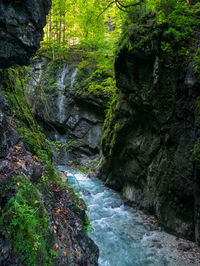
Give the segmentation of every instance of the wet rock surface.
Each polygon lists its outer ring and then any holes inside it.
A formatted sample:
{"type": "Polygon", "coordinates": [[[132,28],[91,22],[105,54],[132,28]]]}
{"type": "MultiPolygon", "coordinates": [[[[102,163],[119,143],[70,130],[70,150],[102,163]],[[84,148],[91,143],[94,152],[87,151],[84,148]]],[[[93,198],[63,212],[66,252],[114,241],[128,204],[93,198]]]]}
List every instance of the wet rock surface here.
{"type": "MultiPolygon", "coordinates": [[[[58,255],[54,262],[55,265],[97,265],[98,255],[98,248],[90,238],[86,234],[83,228],[84,223],[83,222],[85,215],[85,206],[84,202],[76,197],[72,189],[66,188],[68,187],[63,188],[55,182],[51,181],[48,188],[42,194],[38,192],[48,215],[49,228],[51,232],[53,241],[52,248],[58,255]]],[[[8,201],[15,196],[15,191],[12,186],[12,179],[22,174],[31,181],[33,189],[38,181],[38,177],[42,175],[44,166],[41,161],[32,157],[32,155],[23,148],[19,146],[11,146],[5,159],[0,162],[0,218],[2,215],[2,211],[8,201]],[[38,168],[37,174],[36,176],[34,168],[38,168]]],[[[4,227],[1,227],[0,232],[0,265],[22,265],[24,261],[16,256],[11,244],[11,240],[4,227]]]]}
{"type": "Polygon", "coordinates": [[[105,116],[106,100],[102,97],[86,93],[83,89],[85,83],[89,77],[90,73],[87,71],[79,70],[77,66],[60,61],[53,62],[46,58],[40,58],[32,63],[31,68],[33,79],[30,79],[27,90],[31,92],[28,96],[31,102],[36,118],[44,129],[48,138],[53,141],[59,141],[64,145],[71,142],[70,148],[71,152],[69,154],[63,149],[54,152],[55,163],[64,164],[70,160],[97,155],[100,151],[100,141],[102,134],[102,127],[105,116]]]}
{"type": "Polygon", "coordinates": [[[2,158],[6,156],[10,146],[18,143],[19,139],[20,139],[15,129],[15,127],[14,120],[6,114],[10,114],[10,111],[2,96],[0,94],[0,158],[2,158]]]}
{"type": "MultiPolygon", "coordinates": [[[[196,100],[199,95],[199,81],[195,78],[194,63],[190,62],[185,65],[174,69],[169,66],[174,64],[173,58],[165,55],[161,49],[162,29],[156,29],[160,34],[154,36],[151,45],[146,42],[140,47],[130,50],[125,47],[122,48],[118,55],[115,66],[117,86],[120,90],[120,95],[116,105],[113,110],[112,123],[108,126],[103,142],[104,163],[99,176],[110,186],[121,191],[124,197],[156,216],[161,224],[168,230],[186,237],[191,240],[195,240],[195,226],[199,224],[196,218],[199,214],[199,207],[194,203],[198,201],[198,195],[195,191],[199,185],[195,178],[196,172],[193,159],[194,146],[197,139],[197,131],[195,123],[195,112],[196,100]]],[[[141,37],[132,35],[130,41],[135,39],[141,37]]]]}
{"type": "Polygon", "coordinates": [[[51,184],[52,188],[52,192],[51,196],[56,199],[56,203],[54,203],[49,198],[46,203],[48,202],[47,207],[47,211],[51,214],[52,228],[54,228],[55,240],[54,248],[56,249],[59,258],[55,260],[55,265],[71,265],[69,266],[78,265],[98,265],[98,260],[99,252],[98,248],[90,238],[86,234],[83,230],[83,221],[85,213],[85,203],[80,200],[75,205],[76,198],[72,191],[69,189],[65,191],[60,191],[60,188],[54,184],[51,184]],[[60,192],[58,195],[58,190],[60,192]]]}
{"type": "Polygon", "coordinates": [[[115,191],[104,186],[102,181],[63,166],[58,166],[64,179],[70,184],[72,184],[76,187],[75,190],[81,194],[81,196],[88,205],[87,213],[94,231],[89,233],[90,237],[98,244],[100,251],[100,256],[98,262],[100,266],[109,265],[131,265],[178,266],[186,266],[199,265],[200,261],[200,250],[195,243],[176,237],[165,232],[157,223],[154,216],[145,214],[135,206],[130,206],[122,200],[119,194],[115,191]]]}
{"type": "MultiPolygon", "coordinates": [[[[2,218],[5,212],[4,208],[10,199],[14,198],[20,186],[20,182],[16,181],[19,176],[24,180],[28,180],[31,198],[32,199],[34,192],[37,197],[35,204],[40,201],[48,218],[48,225],[52,245],[51,248],[59,256],[54,260],[54,265],[97,265],[99,251],[98,248],[90,238],[86,234],[84,229],[85,209],[85,205],[83,201],[78,199],[73,190],[63,186],[58,182],[52,181],[45,184],[41,181],[45,172],[45,166],[43,161],[34,156],[24,148],[23,144],[20,142],[20,138],[16,131],[14,119],[10,116],[10,109],[2,98],[0,98],[0,186],[0,218],[2,218]],[[41,192],[37,187],[38,183],[44,184],[41,192]],[[16,182],[18,188],[16,191],[16,182]]],[[[13,239],[9,235],[6,228],[10,225],[5,220],[0,227],[0,265],[4,266],[17,265],[24,265],[24,260],[16,255],[13,249],[12,243],[13,239]]],[[[44,241],[49,242],[49,236],[45,236],[44,241]]],[[[36,207],[35,211],[39,210],[36,207]]]]}
{"type": "MultiPolygon", "coordinates": [[[[154,216],[146,214],[142,211],[140,210],[139,212],[142,218],[145,228],[154,236],[151,240],[151,247],[159,252],[165,252],[167,247],[168,259],[171,260],[175,261],[170,264],[165,264],[168,265],[172,265],[172,266],[177,262],[180,257],[183,261],[181,265],[195,265],[195,266],[200,264],[200,249],[197,244],[191,241],[171,235],[167,234],[164,232],[164,228],[161,228],[158,223],[154,216]],[[160,232],[161,233],[156,233],[156,232],[160,232]]],[[[135,206],[133,206],[133,208],[138,208],[135,206]]]]}
{"type": "MultiPolygon", "coordinates": [[[[83,201],[77,199],[71,189],[65,189],[55,181],[50,182],[49,187],[46,186],[42,194],[36,187],[41,180],[44,169],[44,163],[35,157],[29,152],[25,150],[15,129],[15,122],[12,118],[10,110],[0,93],[0,219],[4,216],[5,211],[4,208],[10,199],[14,198],[17,192],[14,185],[18,176],[29,182],[30,194],[32,198],[34,192],[39,201],[35,200],[35,204],[40,203],[44,209],[44,213],[48,214],[48,221],[52,244],[52,250],[59,255],[53,264],[58,265],[97,265],[98,255],[98,248],[90,238],[86,234],[83,227],[84,226],[85,208],[83,201]]],[[[39,47],[43,36],[43,28],[46,22],[46,17],[51,5],[51,1],[35,0],[16,1],[0,1],[0,67],[3,68],[11,66],[15,64],[26,65],[39,47]]],[[[25,265],[23,258],[19,258],[14,252],[12,244],[13,239],[8,235],[6,221],[5,219],[0,227],[0,265],[4,266],[17,265],[25,265]]],[[[48,243],[49,239],[42,239],[48,243]]],[[[19,182],[16,186],[20,186],[19,182]]],[[[46,238],[50,237],[45,235],[46,238]]]]}
{"type": "Polygon", "coordinates": [[[36,1],[32,0],[17,1],[11,0],[13,1],[1,1],[0,4],[0,67],[6,67],[10,66],[14,64],[26,65],[28,63],[29,59],[39,48],[43,35],[43,28],[46,23],[46,16],[50,8],[51,4],[51,0],[40,0],[36,1]]]}
{"type": "Polygon", "coordinates": [[[10,116],[11,115],[11,111],[8,105],[3,97],[1,93],[0,94],[0,109],[5,115],[10,116]]]}

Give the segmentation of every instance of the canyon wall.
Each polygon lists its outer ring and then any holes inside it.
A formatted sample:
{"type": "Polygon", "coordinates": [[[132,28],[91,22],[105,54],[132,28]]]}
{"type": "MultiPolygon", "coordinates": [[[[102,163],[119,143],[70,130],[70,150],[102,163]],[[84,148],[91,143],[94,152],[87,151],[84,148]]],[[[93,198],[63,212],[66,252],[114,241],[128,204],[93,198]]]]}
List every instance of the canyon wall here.
{"type": "Polygon", "coordinates": [[[0,67],[6,67],[10,66],[14,64],[26,65],[28,62],[30,57],[38,50],[40,46],[40,42],[43,36],[43,29],[46,23],[46,16],[51,6],[51,0],[42,1],[44,0],[26,0],[22,1],[14,0],[4,0],[0,2],[0,67]]]}
{"type": "Polygon", "coordinates": [[[198,179],[193,158],[194,147],[198,136],[198,132],[195,119],[196,102],[200,93],[198,80],[194,71],[194,62],[191,56],[186,63],[184,57],[181,64],[176,64],[174,57],[166,53],[161,49],[165,27],[146,24],[142,32],[131,34],[129,40],[133,48],[123,44],[118,54],[115,65],[117,85],[120,91],[119,97],[112,109],[112,118],[107,124],[102,142],[103,146],[104,162],[102,166],[100,177],[109,185],[121,191],[126,199],[138,205],[149,213],[156,215],[161,225],[169,231],[198,241],[199,235],[199,226],[198,217],[199,213],[198,200],[198,179]],[[142,38],[151,34],[151,38],[142,38]]]}
{"type": "Polygon", "coordinates": [[[104,97],[87,92],[84,88],[91,78],[91,74],[89,70],[85,69],[79,69],[76,64],[65,62],[61,60],[52,61],[47,58],[43,57],[42,58],[35,59],[31,65],[31,77],[29,80],[29,84],[26,90],[27,96],[31,104],[35,117],[42,127],[48,139],[52,141],[60,141],[62,145],[66,146],[70,145],[70,152],[67,152],[66,149],[60,149],[59,152],[54,151],[54,156],[55,162],[66,164],[70,160],[72,160],[96,156],[100,153],[100,142],[102,134],[102,128],[105,116],[105,112],[107,101],[104,97]]]}
{"type": "MultiPolygon", "coordinates": [[[[0,264],[3,265],[51,265],[98,265],[98,248],[90,238],[86,235],[85,222],[87,219],[85,212],[86,208],[84,202],[75,195],[72,189],[65,187],[64,190],[60,177],[56,174],[54,166],[49,162],[48,166],[41,160],[26,150],[16,129],[16,122],[10,109],[0,93],[0,264]],[[44,177],[47,173],[50,168],[49,177],[48,184],[44,182],[44,177]]],[[[43,28],[46,22],[46,17],[51,5],[51,0],[27,0],[23,1],[13,0],[4,0],[0,2],[0,67],[5,68],[17,64],[23,65],[28,64],[30,58],[39,47],[43,34],[43,28]]],[[[9,75],[5,81],[0,74],[0,88],[5,91],[14,90],[12,86],[8,88],[4,85],[9,83],[9,75]]],[[[20,108],[17,103],[12,108],[20,108]]]]}

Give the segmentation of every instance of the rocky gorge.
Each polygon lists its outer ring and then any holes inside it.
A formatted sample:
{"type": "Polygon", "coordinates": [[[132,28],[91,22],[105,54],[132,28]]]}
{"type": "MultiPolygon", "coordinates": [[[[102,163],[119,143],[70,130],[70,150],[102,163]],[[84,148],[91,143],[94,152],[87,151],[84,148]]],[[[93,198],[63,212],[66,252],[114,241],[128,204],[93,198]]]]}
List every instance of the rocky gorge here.
{"type": "Polygon", "coordinates": [[[54,151],[54,161],[65,164],[70,160],[77,160],[89,157],[94,157],[100,155],[100,143],[103,130],[102,128],[105,117],[105,111],[108,99],[107,99],[101,95],[97,96],[86,91],[84,91],[84,88],[91,78],[90,75],[90,71],[86,69],[79,69],[77,64],[60,61],[52,61],[44,57],[43,58],[39,58],[32,62],[30,71],[31,75],[28,86],[26,90],[27,96],[31,104],[34,114],[44,131],[47,137],[52,141],[60,141],[63,146],[69,145],[71,151],[67,153],[66,149],[60,149],[58,152],[54,151]]]}
{"type": "MultiPolygon", "coordinates": [[[[115,75],[118,91],[109,91],[107,98],[103,93],[101,79],[112,77],[98,66],[97,73],[101,78],[96,80],[92,74],[96,45],[86,60],[89,67],[80,67],[80,62],[73,59],[75,47],[68,49],[69,57],[66,61],[65,49],[61,44],[61,34],[55,34],[56,44],[51,39],[52,24],[49,25],[48,43],[53,51],[53,58],[39,54],[34,59],[30,59],[38,48],[43,35],[42,29],[45,24],[45,17],[50,8],[50,1],[30,1],[1,1],[0,6],[0,68],[0,86],[2,93],[0,97],[0,265],[120,265],[164,265],[199,265],[200,253],[196,245],[189,241],[184,241],[182,237],[200,244],[200,189],[199,173],[200,151],[199,134],[200,108],[198,66],[199,32],[195,27],[194,36],[185,43],[177,32],[171,29],[168,22],[159,21],[160,17],[153,11],[141,16],[137,23],[130,23],[128,30],[118,45],[118,50],[115,62],[115,75]],[[66,166],[73,162],[79,166],[97,158],[95,172],[89,177],[66,166]],[[95,81],[98,86],[90,92],[87,85],[95,81]],[[28,68],[15,67],[6,69],[15,64],[25,65],[30,63],[28,68]],[[54,57],[56,45],[59,51],[54,57]],[[138,212],[138,208],[143,210],[146,214],[138,212]],[[176,236],[164,233],[163,229],[176,236]],[[101,93],[95,91],[99,85],[101,93]]],[[[58,31],[58,20],[53,21],[50,13],[50,23],[54,23],[58,31]]],[[[88,43],[81,52],[89,49],[88,43]]],[[[62,25],[60,12],[60,31],[62,25]]],[[[133,12],[133,17],[139,15],[133,12]]]]}
{"type": "MultiPolygon", "coordinates": [[[[74,194],[73,189],[67,189],[56,172],[50,161],[46,163],[26,150],[22,138],[17,131],[17,122],[13,117],[13,113],[8,105],[2,95],[0,95],[0,265],[97,265],[98,257],[98,248],[90,238],[88,237],[84,228],[87,218],[85,213],[86,207],[83,201],[74,194]]],[[[46,22],[46,17],[51,5],[51,1],[32,1],[1,1],[0,6],[0,67],[6,68],[15,64],[23,65],[28,63],[29,59],[39,47],[43,34],[43,28],[46,22]]],[[[4,90],[10,90],[7,86],[9,78],[5,78],[3,73],[7,73],[5,69],[1,71],[0,87],[4,90]]],[[[13,105],[14,109],[19,107],[13,105]]],[[[38,142],[38,145],[43,145],[38,142]]]]}
{"type": "Polygon", "coordinates": [[[0,6],[0,67],[7,67],[16,64],[24,65],[27,64],[31,56],[33,56],[40,46],[40,42],[43,36],[43,28],[46,23],[46,16],[50,10],[51,4],[50,0],[45,1],[41,0],[37,1],[31,0],[26,0],[22,2],[20,1],[1,1],[0,6]]]}
{"type": "Polygon", "coordinates": [[[195,159],[195,152],[198,152],[197,141],[199,136],[198,121],[198,114],[199,80],[195,71],[195,65],[192,57],[185,63],[176,65],[174,56],[164,53],[161,47],[168,25],[161,27],[153,23],[154,14],[150,15],[146,20],[142,30],[138,30],[128,38],[134,48],[129,50],[125,44],[119,52],[115,64],[117,86],[120,90],[119,98],[114,103],[110,120],[107,124],[102,142],[104,161],[100,176],[109,186],[121,191],[124,198],[136,204],[149,213],[155,215],[160,223],[165,229],[178,235],[199,242],[199,184],[198,163],[195,159]],[[143,34],[151,34],[151,43],[142,38],[143,34]],[[150,18],[152,25],[148,26],[150,18]]]}

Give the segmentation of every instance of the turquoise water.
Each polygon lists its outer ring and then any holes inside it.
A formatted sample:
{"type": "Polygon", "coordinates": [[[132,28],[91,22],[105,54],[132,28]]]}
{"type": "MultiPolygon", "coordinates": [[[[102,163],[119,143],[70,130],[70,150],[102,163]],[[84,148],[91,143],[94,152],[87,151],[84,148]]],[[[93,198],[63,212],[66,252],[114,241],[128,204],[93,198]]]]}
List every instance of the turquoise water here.
{"type": "Polygon", "coordinates": [[[67,176],[68,183],[72,184],[76,186],[75,190],[79,192],[88,206],[87,213],[94,231],[88,233],[90,236],[98,246],[100,251],[99,264],[101,266],[139,266],[152,265],[156,266],[173,265],[182,265],[178,263],[170,263],[160,250],[156,246],[156,241],[152,242],[156,233],[148,232],[143,225],[142,219],[136,210],[124,204],[118,193],[104,186],[103,181],[96,179],[90,179],[85,175],[66,168],[60,165],[59,170],[65,172],[67,176]],[[155,248],[153,245],[154,242],[155,248]]]}

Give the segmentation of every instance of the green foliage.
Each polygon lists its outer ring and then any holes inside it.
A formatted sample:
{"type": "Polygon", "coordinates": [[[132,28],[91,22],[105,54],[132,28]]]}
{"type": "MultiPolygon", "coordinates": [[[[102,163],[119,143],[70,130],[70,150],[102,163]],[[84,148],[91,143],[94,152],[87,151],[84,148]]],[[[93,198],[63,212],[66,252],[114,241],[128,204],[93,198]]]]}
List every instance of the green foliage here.
{"type": "Polygon", "coordinates": [[[108,77],[104,76],[105,74],[105,72],[99,69],[98,69],[92,73],[90,77],[90,80],[83,89],[85,91],[98,96],[101,95],[106,98],[110,98],[117,92],[116,83],[115,79],[113,77],[109,76],[108,77]]]}
{"type": "Polygon", "coordinates": [[[43,46],[47,46],[52,49],[53,56],[63,53],[63,50],[67,47],[73,47],[75,46],[88,51],[93,49],[98,50],[110,45],[109,41],[112,34],[111,30],[112,26],[115,22],[114,21],[116,13],[119,21],[119,16],[112,4],[110,7],[111,12],[107,13],[105,8],[108,4],[108,1],[90,0],[82,0],[78,1],[66,0],[53,0],[52,5],[51,13],[48,15],[47,20],[48,23],[45,29],[45,37],[43,42],[43,46]]]}
{"type": "MultiPolygon", "coordinates": [[[[41,49],[38,53],[47,55],[55,60],[56,59],[65,59],[69,62],[71,57],[79,54],[78,59],[81,68],[91,67],[93,69],[94,65],[106,72],[113,76],[113,71],[114,55],[117,46],[113,44],[119,39],[122,24],[125,14],[119,9],[114,6],[112,2],[95,0],[83,0],[79,1],[65,0],[53,0],[51,12],[48,16],[47,21],[47,25],[45,28],[45,34],[41,49]]],[[[127,3],[131,1],[123,1],[127,3]]]]}
{"type": "Polygon", "coordinates": [[[45,212],[44,204],[37,191],[30,182],[30,181],[23,176],[19,176],[13,178],[16,195],[8,201],[3,211],[3,214],[0,220],[0,225],[5,225],[7,232],[11,239],[14,252],[18,254],[24,261],[25,265],[51,265],[52,261],[49,255],[51,244],[51,234],[48,228],[48,219],[45,212]]]}
{"type": "Polygon", "coordinates": [[[55,259],[59,256],[58,255],[53,249],[50,249],[49,252],[50,258],[55,259]]]}
{"type": "Polygon", "coordinates": [[[47,162],[47,163],[44,169],[44,173],[43,178],[47,179],[46,180],[46,181],[51,180],[56,180],[58,179],[58,175],[55,167],[51,162],[47,162]]]}
{"type": "Polygon", "coordinates": [[[73,140],[67,142],[64,144],[60,142],[62,141],[47,141],[48,144],[53,146],[54,149],[59,152],[61,149],[65,149],[67,152],[71,152],[72,151],[71,148],[73,145],[77,144],[77,141],[73,140]]]}
{"type": "MultiPolygon", "coordinates": [[[[52,143],[46,139],[46,136],[41,132],[41,128],[37,123],[32,113],[30,103],[29,103],[25,93],[25,87],[26,87],[29,75],[28,74],[28,69],[23,67],[16,67],[3,71],[3,81],[6,81],[6,90],[2,91],[8,103],[12,110],[16,122],[16,126],[18,133],[22,136],[22,140],[24,144],[26,149],[28,150],[39,159],[43,160],[45,166],[43,174],[41,181],[46,183],[50,180],[54,180],[59,182],[58,174],[55,167],[52,163],[52,158],[53,154],[52,149],[52,145],[58,147],[58,143],[52,143]]],[[[69,150],[72,143],[67,143],[65,148],[69,150]]]]}
{"type": "Polygon", "coordinates": [[[113,145],[114,146],[116,139],[116,134],[117,128],[119,125],[120,124],[115,124],[115,114],[118,107],[118,99],[119,95],[115,93],[112,99],[109,104],[109,106],[106,112],[106,116],[103,127],[104,131],[101,140],[102,145],[104,148],[104,154],[111,155],[112,149],[113,145]]]}
{"type": "Polygon", "coordinates": [[[37,190],[27,179],[22,176],[19,177],[14,180],[14,187],[16,191],[16,195],[9,201],[4,210],[4,214],[1,218],[1,224],[5,226],[8,234],[9,234],[12,240],[12,245],[16,254],[24,260],[25,265],[52,265],[55,255],[52,249],[51,234],[49,231],[47,218],[43,202],[37,189],[47,192],[50,180],[55,180],[58,184],[59,182],[63,185],[59,178],[55,167],[52,163],[52,157],[51,144],[47,141],[45,136],[41,131],[41,129],[35,120],[29,103],[25,93],[25,88],[27,84],[28,76],[28,68],[14,67],[7,70],[2,70],[4,86],[6,88],[3,93],[11,109],[14,116],[18,132],[22,137],[25,147],[38,159],[42,159],[44,165],[42,178],[36,182],[37,190]]]}
{"type": "Polygon", "coordinates": [[[3,72],[3,81],[7,83],[5,84],[6,90],[3,91],[4,96],[6,99],[14,115],[16,123],[16,127],[20,135],[22,135],[22,140],[27,150],[28,150],[39,157],[48,164],[52,161],[52,153],[51,148],[49,144],[46,140],[45,135],[41,131],[41,129],[37,123],[32,112],[31,106],[29,102],[25,93],[25,88],[27,84],[29,76],[28,75],[28,69],[23,67],[13,67],[3,72]]]}
{"type": "Polygon", "coordinates": [[[98,166],[99,162],[100,161],[94,160],[92,162],[84,165],[80,165],[78,166],[79,170],[83,173],[90,173],[98,166]]]}
{"type": "Polygon", "coordinates": [[[114,76],[113,62],[113,58],[108,58],[108,61],[104,60],[104,63],[102,62],[103,58],[99,59],[98,55],[94,56],[90,56],[87,54],[86,56],[82,57],[82,61],[78,63],[78,69],[75,82],[73,89],[74,90],[76,94],[91,94],[102,97],[108,99],[109,99],[117,92],[115,79],[114,76]]]}
{"type": "Polygon", "coordinates": [[[150,44],[154,45],[154,40],[159,39],[161,42],[161,48],[162,52],[171,58],[173,58],[173,67],[176,67],[185,63],[193,52],[193,43],[195,40],[195,32],[197,29],[199,22],[200,7],[199,3],[192,6],[188,4],[188,1],[162,0],[149,1],[147,0],[145,4],[136,10],[130,12],[127,20],[124,24],[123,35],[119,49],[125,46],[129,49],[142,49],[150,44]]]}
{"type": "Polygon", "coordinates": [[[194,37],[194,31],[196,27],[198,24],[198,20],[195,14],[197,12],[196,8],[191,8],[184,4],[179,5],[177,4],[175,9],[172,10],[167,16],[168,17],[163,17],[163,21],[167,20],[168,26],[169,24],[168,29],[164,32],[163,36],[163,40],[162,47],[163,51],[169,53],[169,54],[177,57],[177,61],[182,59],[183,56],[188,56],[190,52],[190,47],[192,40],[194,37]]]}
{"type": "MultiPolygon", "coordinates": [[[[46,142],[46,137],[41,131],[33,132],[30,130],[24,129],[23,133],[23,137],[22,140],[25,145],[26,149],[30,151],[32,154],[36,155],[40,158],[46,162],[49,161],[51,161],[52,157],[52,152],[50,148],[46,142]]],[[[24,128],[18,127],[18,131],[21,132],[23,131],[20,131],[24,128]]]]}
{"type": "Polygon", "coordinates": [[[85,214],[84,219],[84,228],[85,232],[90,233],[88,232],[93,232],[94,230],[91,225],[90,220],[88,218],[87,214],[85,214]]]}
{"type": "Polygon", "coordinates": [[[156,9],[160,11],[163,14],[161,15],[167,19],[168,15],[176,9],[177,5],[177,0],[160,0],[162,1],[157,1],[156,5],[156,9]]]}

